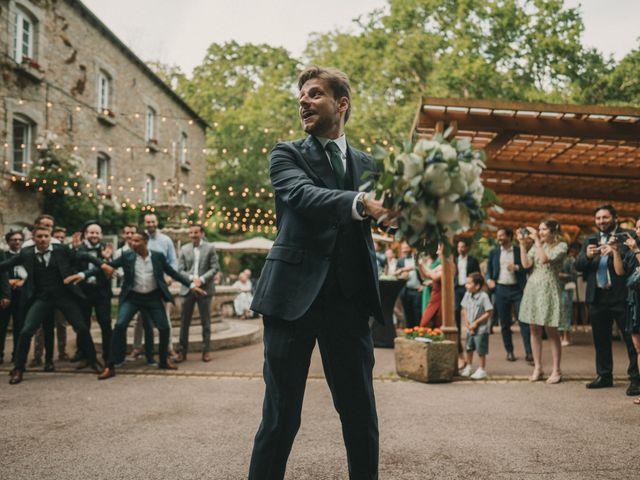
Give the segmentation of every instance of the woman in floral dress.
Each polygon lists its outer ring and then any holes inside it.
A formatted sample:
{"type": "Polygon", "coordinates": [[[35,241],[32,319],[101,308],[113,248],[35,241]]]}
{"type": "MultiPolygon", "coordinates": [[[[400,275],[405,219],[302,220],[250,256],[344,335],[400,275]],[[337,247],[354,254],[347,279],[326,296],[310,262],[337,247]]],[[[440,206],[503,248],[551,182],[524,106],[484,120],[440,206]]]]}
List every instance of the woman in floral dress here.
{"type": "Polygon", "coordinates": [[[562,293],[559,276],[568,249],[566,243],[560,241],[560,225],[556,220],[546,219],[541,222],[537,231],[531,227],[525,227],[529,235],[523,235],[522,229],[518,231],[517,238],[520,244],[521,260],[523,267],[532,269],[523,293],[519,315],[520,321],[530,324],[531,330],[531,341],[534,359],[534,370],[529,381],[538,381],[543,377],[542,364],[542,333],[544,328],[551,343],[553,362],[553,370],[546,383],[555,384],[561,382],[561,347],[558,329],[562,316],[562,293]],[[533,240],[534,244],[527,253],[525,245],[527,236],[533,240]]]}

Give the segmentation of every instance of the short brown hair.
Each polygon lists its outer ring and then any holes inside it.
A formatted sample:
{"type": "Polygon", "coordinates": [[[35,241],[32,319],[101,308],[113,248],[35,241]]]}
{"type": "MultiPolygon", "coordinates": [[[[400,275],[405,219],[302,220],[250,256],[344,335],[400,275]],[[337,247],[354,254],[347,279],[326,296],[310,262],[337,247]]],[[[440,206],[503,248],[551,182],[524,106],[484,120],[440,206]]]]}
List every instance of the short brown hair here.
{"type": "Polygon", "coordinates": [[[335,68],[327,67],[323,67],[316,65],[310,65],[305,68],[298,77],[298,89],[301,90],[303,85],[308,81],[315,78],[319,78],[327,81],[334,95],[334,99],[338,100],[343,97],[347,97],[349,104],[348,108],[345,114],[345,124],[350,117],[351,107],[351,86],[347,75],[343,72],[335,68]]]}
{"type": "Polygon", "coordinates": [[[138,225],[134,223],[130,222],[125,224],[122,229],[124,231],[125,228],[132,228],[136,230],[137,233],[138,229],[138,225]]]}
{"type": "Polygon", "coordinates": [[[47,227],[41,226],[36,226],[32,231],[32,235],[35,237],[36,232],[39,231],[44,231],[50,234],[51,236],[51,229],[47,227]]]}
{"type": "Polygon", "coordinates": [[[46,219],[51,220],[55,225],[55,220],[53,216],[48,214],[39,214],[34,221],[34,225],[38,225],[42,219],[46,219]]]}

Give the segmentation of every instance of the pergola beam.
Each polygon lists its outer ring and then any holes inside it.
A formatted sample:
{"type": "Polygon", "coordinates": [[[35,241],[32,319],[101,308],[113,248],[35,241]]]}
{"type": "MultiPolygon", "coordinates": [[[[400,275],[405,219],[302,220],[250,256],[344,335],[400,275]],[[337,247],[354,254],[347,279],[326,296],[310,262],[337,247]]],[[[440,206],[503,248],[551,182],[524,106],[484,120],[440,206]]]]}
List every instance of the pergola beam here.
{"type": "Polygon", "coordinates": [[[487,155],[487,170],[509,172],[542,174],[549,175],[581,177],[593,177],[617,179],[640,180],[640,169],[636,168],[629,168],[611,167],[591,165],[583,165],[552,163],[513,161],[498,160],[487,155]]]}
{"type": "Polygon", "coordinates": [[[638,194],[632,191],[609,191],[605,193],[589,191],[580,191],[569,188],[557,189],[550,191],[548,187],[541,187],[533,185],[518,185],[503,183],[486,183],[486,186],[492,189],[498,194],[504,194],[523,195],[537,197],[547,197],[551,195],[554,197],[577,200],[594,200],[603,202],[613,202],[617,201],[626,202],[638,202],[639,198],[638,194]]]}

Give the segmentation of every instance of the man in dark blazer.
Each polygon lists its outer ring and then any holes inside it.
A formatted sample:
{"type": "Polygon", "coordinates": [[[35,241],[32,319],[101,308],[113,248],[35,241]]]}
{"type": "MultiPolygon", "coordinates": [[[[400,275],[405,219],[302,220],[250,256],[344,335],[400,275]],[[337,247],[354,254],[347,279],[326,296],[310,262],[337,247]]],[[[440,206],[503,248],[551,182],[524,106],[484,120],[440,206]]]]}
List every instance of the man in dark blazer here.
{"type": "MultiPolygon", "coordinates": [[[[513,245],[513,230],[506,228],[500,228],[497,232],[497,241],[499,245],[490,252],[486,275],[488,288],[495,291],[495,306],[500,320],[503,343],[507,354],[507,361],[516,361],[512,339],[511,325],[513,309],[518,319],[520,304],[526,281],[526,270],[522,265],[520,257],[520,247],[513,245]]],[[[526,357],[526,361],[531,363],[533,359],[530,338],[530,330],[529,325],[518,320],[526,357]]]]}
{"type": "MultiPolygon", "coordinates": [[[[91,329],[92,310],[101,329],[102,343],[102,357],[106,366],[108,362],[108,355],[111,343],[112,328],[111,323],[111,305],[112,293],[110,280],[100,271],[93,277],[79,285],[87,299],[82,307],[85,324],[91,329]]],[[[83,225],[82,234],[82,242],[78,247],[78,252],[84,253],[94,256],[100,261],[105,261],[102,252],[107,246],[102,242],[102,227],[96,220],[90,220],[83,225]]],[[[81,262],[78,266],[78,270],[82,271],[91,267],[91,262],[81,262]]]]}
{"type": "MultiPolygon", "coordinates": [[[[124,274],[119,300],[118,318],[113,332],[108,366],[98,377],[99,381],[116,376],[115,365],[123,362],[126,354],[126,334],[129,323],[138,311],[148,316],[159,331],[159,368],[173,370],[178,367],[168,361],[169,326],[164,303],[174,301],[164,278],[165,273],[186,286],[190,286],[196,294],[206,293],[170,266],[162,252],[148,250],[149,235],[143,231],[133,235],[130,241],[131,250],[125,252],[117,259],[101,264],[99,268],[89,269],[65,280],[67,282],[78,283],[97,274],[101,269],[109,279],[115,270],[122,267],[124,274]]],[[[111,253],[108,246],[104,253],[104,257],[110,257],[111,253]]]]}
{"type": "Polygon", "coordinates": [[[204,229],[202,225],[198,224],[189,226],[189,237],[192,241],[182,246],[180,252],[178,260],[178,271],[205,291],[206,295],[198,296],[183,285],[180,292],[182,299],[179,351],[176,360],[177,364],[187,359],[189,336],[189,329],[195,304],[198,306],[202,328],[203,347],[202,356],[202,361],[207,362],[211,360],[210,350],[211,332],[211,307],[212,297],[215,292],[214,277],[219,269],[219,264],[214,244],[204,241],[204,229]]]}
{"type": "MultiPolygon", "coordinates": [[[[596,225],[598,232],[587,237],[575,264],[576,271],[582,272],[587,284],[585,301],[588,307],[589,321],[591,325],[594,344],[597,377],[585,387],[592,389],[611,387],[613,383],[612,328],[614,319],[625,343],[629,360],[628,372],[630,384],[626,391],[627,395],[635,396],[640,394],[640,376],[638,370],[637,355],[630,336],[626,331],[627,297],[626,278],[617,276],[613,264],[613,252],[607,244],[616,233],[626,232],[635,238],[635,232],[618,228],[615,208],[610,205],[600,205],[594,212],[596,225]]],[[[629,249],[622,243],[619,249],[623,259],[629,249]]]]}
{"type": "MultiPolygon", "coordinates": [[[[6,275],[7,282],[0,281],[0,287],[3,288],[2,298],[7,300],[4,306],[0,305],[0,363],[3,363],[5,342],[8,326],[10,321],[12,322],[13,340],[13,344],[11,356],[11,362],[14,363],[19,333],[22,329],[24,318],[24,299],[22,293],[22,288],[27,277],[26,270],[21,266],[17,266],[7,271],[0,272],[0,275],[6,275]]],[[[5,239],[9,247],[7,251],[0,251],[0,262],[11,258],[19,254],[25,237],[21,231],[10,231],[5,235],[5,239]]]]}
{"type": "Polygon", "coordinates": [[[93,370],[101,372],[101,365],[97,362],[95,348],[88,329],[82,319],[82,312],[80,306],[85,299],[84,292],[76,285],[65,285],[64,280],[75,274],[77,261],[81,258],[99,264],[93,256],[78,253],[66,246],[50,244],[51,230],[47,227],[36,227],[33,232],[35,246],[22,249],[18,255],[0,263],[0,271],[7,270],[17,265],[23,265],[28,275],[23,288],[23,293],[27,310],[25,321],[19,336],[18,345],[10,383],[16,384],[22,381],[31,338],[45,319],[49,318],[54,309],[60,310],[76,332],[78,345],[93,370]]]}
{"type": "MultiPolygon", "coordinates": [[[[458,350],[459,356],[463,355],[461,337],[461,302],[466,292],[465,285],[467,276],[473,273],[480,273],[480,267],[477,259],[469,254],[470,244],[470,240],[465,238],[457,240],[456,249],[456,255],[454,261],[456,268],[456,275],[454,284],[455,300],[455,319],[458,335],[458,350]]],[[[464,364],[464,357],[460,357],[460,361],[464,364]]]]}
{"type": "Polygon", "coordinates": [[[363,172],[375,170],[373,159],[349,146],[344,135],[344,125],[350,114],[350,84],[345,74],[337,70],[312,66],[305,69],[298,79],[299,97],[299,113],[307,138],[276,145],[270,154],[270,175],[275,194],[278,235],[269,253],[257,286],[251,309],[264,315],[264,341],[265,349],[264,378],[266,386],[262,421],[255,438],[249,473],[249,480],[283,478],[288,457],[299,426],[305,385],[312,352],[318,341],[327,381],[341,421],[351,479],[378,479],[378,427],[372,379],[374,359],[369,317],[383,321],[378,288],[377,267],[369,219],[391,218],[381,203],[360,191],[363,172]]]}

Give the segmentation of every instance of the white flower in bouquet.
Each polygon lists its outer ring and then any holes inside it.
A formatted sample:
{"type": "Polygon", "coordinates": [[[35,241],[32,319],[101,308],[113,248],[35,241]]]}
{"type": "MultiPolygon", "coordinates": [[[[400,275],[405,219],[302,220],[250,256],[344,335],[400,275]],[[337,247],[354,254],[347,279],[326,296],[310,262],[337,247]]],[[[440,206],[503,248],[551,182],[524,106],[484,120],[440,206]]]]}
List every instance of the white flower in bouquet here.
{"type": "Polygon", "coordinates": [[[435,213],[433,210],[423,203],[416,203],[409,208],[408,213],[408,221],[411,227],[415,231],[421,231],[425,229],[429,223],[432,223],[435,218],[435,213]]]}
{"type": "Polygon", "coordinates": [[[426,152],[430,151],[439,146],[439,143],[432,140],[420,139],[416,144],[413,151],[415,154],[423,156],[426,152]]]}
{"type": "Polygon", "coordinates": [[[476,203],[481,204],[483,198],[484,192],[484,186],[483,186],[479,176],[478,176],[469,187],[469,191],[470,191],[472,196],[476,203]]]}
{"type": "Polygon", "coordinates": [[[467,182],[462,175],[451,176],[451,183],[450,192],[457,195],[461,196],[465,194],[469,190],[469,186],[467,182]]]}
{"type": "Polygon", "coordinates": [[[445,144],[441,144],[440,146],[440,150],[442,153],[443,159],[446,161],[451,161],[456,159],[458,154],[456,149],[450,145],[445,144]]]}
{"type": "Polygon", "coordinates": [[[405,180],[410,181],[415,177],[421,174],[424,169],[424,159],[420,156],[413,153],[407,154],[402,154],[397,157],[397,161],[401,162],[404,166],[404,171],[403,176],[405,180]]]}
{"type": "Polygon", "coordinates": [[[429,192],[437,196],[441,196],[447,194],[451,187],[451,178],[449,173],[447,163],[437,162],[428,166],[423,176],[423,183],[429,192]]]}

